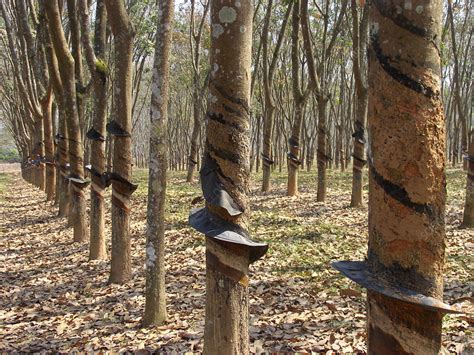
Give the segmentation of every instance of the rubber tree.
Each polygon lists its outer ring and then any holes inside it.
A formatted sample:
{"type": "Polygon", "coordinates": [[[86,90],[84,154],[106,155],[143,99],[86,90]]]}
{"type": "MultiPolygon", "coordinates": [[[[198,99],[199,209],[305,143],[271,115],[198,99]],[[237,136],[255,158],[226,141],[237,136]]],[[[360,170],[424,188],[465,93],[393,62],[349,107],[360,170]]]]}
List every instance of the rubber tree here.
{"type": "Polygon", "coordinates": [[[209,87],[207,137],[202,167],[200,172],[202,189],[206,204],[204,208],[193,211],[190,216],[190,222],[193,227],[206,235],[206,314],[204,338],[204,354],[245,354],[249,352],[249,337],[248,328],[249,322],[248,295],[249,265],[264,255],[267,249],[265,244],[253,242],[248,235],[249,211],[247,192],[249,187],[250,145],[250,106],[252,27],[253,8],[250,0],[239,1],[239,7],[231,0],[211,2],[211,65],[212,71],[209,87]]]}
{"type": "Polygon", "coordinates": [[[89,34],[89,8],[87,0],[79,0],[79,10],[81,14],[81,27],[83,46],[87,64],[92,77],[93,93],[93,115],[92,126],[85,135],[91,142],[90,172],[91,176],[90,203],[90,237],[89,260],[104,260],[107,256],[105,238],[105,203],[104,198],[106,183],[103,177],[106,172],[105,139],[106,133],[107,97],[108,89],[108,70],[105,57],[106,41],[106,27],[107,15],[104,0],[97,0],[95,23],[94,41],[92,45],[89,34]]]}
{"type": "Polygon", "coordinates": [[[76,96],[76,102],[79,120],[79,125],[82,134],[85,128],[84,115],[86,99],[85,94],[84,75],[83,54],[81,38],[80,20],[78,14],[78,0],[66,0],[66,4],[69,23],[70,35],[71,53],[74,59],[75,63],[76,96]]]}
{"type": "Polygon", "coordinates": [[[51,83],[48,87],[48,93],[41,102],[43,117],[44,147],[44,162],[46,166],[45,191],[47,196],[47,201],[54,201],[56,190],[56,166],[54,154],[53,128],[52,105],[53,98],[52,93],[52,87],[51,83]]]}
{"type": "MultiPolygon", "coordinates": [[[[68,161],[68,154],[69,146],[67,136],[67,125],[64,107],[63,93],[61,76],[59,70],[57,58],[48,32],[45,48],[49,75],[51,79],[51,84],[57,104],[58,112],[58,124],[57,133],[54,138],[55,150],[56,176],[57,174],[56,190],[55,194],[58,205],[58,215],[65,218],[69,213],[70,206],[69,199],[68,161]]],[[[39,4],[44,7],[44,1],[39,4]]]]}
{"type": "MultiPolygon", "coordinates": [[[[46,46],[50,43],[49,35],[44,7],[40,6],[37,22],[33,21],[36,26],[36,31],[37,43],[36,48],[32,45],[32,51],[36,50],[35,70],[37,79],[40,83],[39,87],[42,93],[42,98],[40,102],[42,113],[44,144],[44,156],[41,158],[45,165],[45,190],[48,201],[54,201],[56,193],[56,167],[54,143],[54,126],[52,105],[53,101],[53,95],[52,80],[49,75],[47,60],[47,51],[46,46]]],[[[34,8],[29,9],[34,12],[34,8]]]]}
{"type": "Polygon", "coordinates": [[[352,47],[353,69],[357,99],[355,103],[356,107],[355,128],[353,135],[353,171],[352,182],[351,207],[360,207],[363,202],[363,169],[366,164],[365,153],[367,109],[368,101],[367,69],[365,57],[367,50],[368,18],[368,9],[369,5],[366,3],[362,6],[360,22],[357,0],[351,0],[352,24],[352,47]]]}
{"type": "MultiPolygon", "coordinates": [[[[45,190],[47,197],[47,201],[54,201],[56,194],[56,166],[54,140],[53,101],[53,86],[52,79],[49,74],[47,56],[47,47],[50,43],[47,21],[44,7],[40,6],[39,14],[36,25],[37,40],[38,44],[36,48],[37,54],[36,68],[37,76],[43,77],[43,85],[44,95],[40,103],[41,105],[43,116],[44,150],[44,156],[43,161],[46,167],[45,186],[45,190]]],[[[36,11],[33,7],[30,11],[36,11]]]]}
{"type": "Polygon", "coordinates": [[[48,114],[47,105],[51,100],[50,93],[47,89],[49,80],[44,59],[44,41],[43,31],[38,31],[35,37],[28,20],[29,14],[24,2],[18,1],[15,2],[1,2],[0,7],[0,13],[2,17],[8,41],[9,57],[11,61],[14,77],[14,85],[18,87],[19,94],[23,100],[26,108],[26,115],[24,119],[28,122],[27,126],[31,128],[30,135],[31,139],[30,160],[31,182],[45,192],[46,188],[45,140],[53,137],[45,137],[44,116],[48,114]]]}
{"type": "Polygon", "coordinates": [[[131,117],[132,101],[132,55],[135,33],[123,0],[105,0],[108,18],[114,38],[115,64],[115,78],[113,118],[106,127],[108,133],[114,136],[113,163],[113,172],[108,176],[112,183],[112,241],[111,268],[109,282],[123,284],[131,278],[131,245],[129,232],[130,216],[130,199],[137,186],[131,182],[132,172],[131,137],[132,121],[131,117]]]}
{"type": "Polygon", "coordinates": [[[466,228],[474,228],[474,137],[470,137],[471,141],[468,146],[467,121],[467,117],[462,102],[461,94],[462,80],[460,76],[459,53],[455,34],[456,30],[454,20],[452,1],[448,0],[448,18],[450,26],[451,42],[453,58],[453,77],[454,81],[453,85],[454,97],[459,118],[461,125],[461,149],[463,157],[463,162],[467,172],[466,195],[463,216],[462,226],[466,228]]]}
{"type": "Polygon", "coordinates": [[[474,228],[474,135],[471,134],[471,139],[468,150],[467,165],[467,174],[466,193],[464,209],[462,226],[466,228],[474,228]]]}
{"type": "Polygon", "coordinates": [[[443,302],[443,270],[445,247],[445,205],[446,201],[445,174],[445,128],[440,86],[440,62],[439,41],[441,33],[442,0],[431,1],[429,6],[398,1],[374,0],[370,9],[369,94],[368,120],[369,128],[369,227],[368,260],[364,262],[339,262],[334,265],[347,276],[368,289],[368,334],[367,345],[369,354],[438,354],[441,349],[442,314],[456,311],[443,302]]]}
{"type": "Polygon", "coordinates": [[[44,116],[43,109],[47,109],[46,105],[50,98],[46,95],[46,87],[48,83],[47,73],[43,69],[40,74],[40,54],[43,53],[42,48],[42,42],[38,40],[38,46],[35,48],[35,39],[28,20],[28,12],[24,2],[16,1],[13,8],[17,22],[16,31],[19,42],[23,44],[19,46],[20,57],[20,66],[26,85],[32,107],[31,114],[34,120],[34,126],[33,135],[34,139],[33,156],[33,160],[36,167],[34,170],[35,176],[34,183],[41,191],[46,191],[46,164],[44,163],[45,151],[44,143],[45,139],[44,124],[44,116]]]}
{"type": "Polygon", "coordinates": [[[303,90],[301,87],[300,69],[300,55],[299,36],[301,17],[301,4],[300,0],[295,0],[293,3],[292,24],[291,43],[292,81],[292,89],[294,104],[294,119],[291,131],[291,136],[288,141],[289,145],[288,160],[288,169],[287,196],[295,196],[298,192],[298,171],[301,164],[300,155],[300,142],[303,119],[303,111],[311,90],[310,86],[303,90]]]}
{"type": "Polygon", "coordinates": [[[271,170],[274,163],[272,146],[274,125],[274,119],[276,107],[273,93],[274,87],[273,81],[274,75],[288,22],[292,9],[293,3],[289,2],[285,16],[279,32],[277,42],[272,54],[269,53],[269,45],[268,40],[270,27],[270,23],[273,6],[273,0],[269,0],[266,11],[262,31],[262,40],[263,83],[264,99],[265,104],[264,109],[263,138],[263,145],[262,158],[263,168],[262,191],[266,192],[270,191],[271,185],[271,170]],[[271,54],[271,60],[268,58],[271,54]]]}
{"type": "Polygon", "coordinates": [[[191,0],[190,28],[189,31],[193,73],[193,127],[192,131],[189,151],[187,175],[186,182],[192,182],[197,165],[199,141],[198,140],[201,134],[202,120],[201,114],[202,110],[202,93],[205,91],[201,83],[201,71],[200,67],[201,63],[201,45],[203,32],[210,4],[210,0],[204,5],[204,11],[197,27],[195,23],[195,1],[191,0]]]}
{"type": "Polygon", "coordinates": [[[317,156],[317,168],[318,172],[317,183],[317,202],[325,201],[327,188],[327,166],[330,159],[330,155],[328,151],[328,145],[329,131],[327,123],[327,107],[330,97],[330,72],[327,67],[333,51],[336,45],[336,40],[341,29],[347,6],[349,0],[342,0],[339,9],[339,13],[335,17],[331,35],[329,35],[330,24],[329,22],[330,18],[329,14],[331,3],[327,0],[324,7],[325,13],[318,9],[323,19],[323,29],[321,45],[323,50],[318,51],[319,55],[319,61],[317,65],[314,57],[308,10],[308,0],[302,0],[301,19],[301,26],[306,57],[308,68],[308,75],[310,83],[310,87],[314,92],[318,107],[318,115],[317,156]]]}
{"type": "Polygon", "coordinates": [[[453,67],[453,84],[452,89],[454,93],[454,99],[461,127],[461,155],[463,159],[463,164],[465,168],[466,166],[465,162],[468,161],[464,158],[468,156],[468,142],[467,119],[464,109],[461,94],[462,80],[460,72],[459,54],[462,52],[458,49],[458,45],[456,39],[456,30],[454,22],[453,8],[451,0],[448,0],[448,11],[447,15],[450,27],[453,67]]]}
{"type": "Polygon", "coordinates": [[[165,264],[165,243],[164,239],[165,227],[165,216],[166,184],[168,161],[168,140],[167,135],[168,113],[170,51],[171,46],[174,0],[160,0],[158,4],[159,8],[158,13],[154,65],[153,69],[150,118],[150,151],[148,197],[147,219],[146,270],[145,308],[143,322],[145,326],[162,324],[166,319],[165,264]]]}
{"type": "Polygon", "coordinates": [[[74,229],[74,242],[83,242],[87,241],[89,235],[88,230],[86,210],[85,189],[89,183],[84,178],[84,155],[82,138],[76,100],[75,67],[74,59],[69,50],[68,44],[62,27],[61,16],[59,9],[58,2],[54,0],[52,1],[44,1],[50,36],[53,48],[58,60],[58,66],[62,84],[62,94],[64,114],[67,120],[67,126],[68,152],[70,164],[70,171],[69,178],[71,191],[70,196],[71,205],[70,210],[71,221],[74,229]]]}
{"type": "MultiPolygon", "coordinates": [[[[23,16],[22,21],[27,40],[29,51],[36,53],[34,62],[35,74],[39,89],[42,96],[40,102],[42,114],[43,145],[44,154],[41,159],[45,166],[45,190],[47,197],[47,201],[54,201],[56,190],[56,165],[54,153],[54,124],[52,114],[53,93],[51,80],[48,69],[46,55],[46,47],[49,43],[49,35],[44,7],[40,6],[38,17],[32,15],[35,11],[34,7],[30,7],[32,22],[36,27],[36,48],[32,42],[32,32],[28,23],[28,16],[23,16]]],[[[19,7],[24,9],[24,2],[18,1],[19,7]]]]}

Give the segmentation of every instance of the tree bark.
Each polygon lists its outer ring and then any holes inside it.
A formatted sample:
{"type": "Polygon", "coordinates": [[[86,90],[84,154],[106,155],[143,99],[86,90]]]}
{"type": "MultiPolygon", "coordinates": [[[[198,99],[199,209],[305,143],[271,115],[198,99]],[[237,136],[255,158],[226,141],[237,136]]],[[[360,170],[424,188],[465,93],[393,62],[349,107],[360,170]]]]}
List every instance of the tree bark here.
{"type": "Polygon", "coordinates": [[[58,158],[57,173],[59,177],[58,192],[59,198],[58,217],[67,217],[70,212],[70,196],[68,175],[69,173],[68,165],[69,149],[69,144],[67,138],[67,125],[65,112],[64,112],[62,103],[58,104],[59,116],[58,128],[59,132],[56,137],[57,143],[58,158]]]}
{"type": "MultiPolygon", "coordinates": [[[[442,0],[431,1],[429,6],[418,5],[413,11],[400,1],[389,1],[375,0],[371,8],[371,41],[369,55],[369,128],[370,132],[369,231],[368,261],[375,273],[395,281],[396,286],[439,300],[443,298],[443,269],[445,246],[445,143],[444,118],[439,79],[440,67],[439,41],[441,33],[442,0]]],[[[406,304],[379,293],[368,292],[368,353],[401,353],[434,354],[441,350],[441,313],[423,308],[418,304],[406,304]]]]}
{"type": "Polygon", "coordinates": [[[81,136],[83,136],[83,131],[85,127],[84,115],[86,99],[85,101],[83,58],[81,42],[81,37],[80,24],[77,13],[77,0],[66,0],[70,32],[71,54],[74,58],[75,66],[76,94],[76,100],[79,123],[79,126],[81,130],[81,136]]]}
{"type": "Polygon", "coordinates": [[[45,174],[46,167],[44,161],[45,150],[44,147],[44,133],[43,116],[36,118],[35,125],[35,133],[34,131],[35,139],[35,148],[34,152],[35,156],[34,158],[36,163],[35,174],[35,185],[42,191],[46,191],[45,179],[46,175],[45,174]]]}
{"type": "Polygon", "coordinates": [[[474,137],[471,135],[471,141],[469,145],[468,153],[467,176],[466,193],[464,210],[462,226],[466,228],[474,228],[474,137]]]}
{"type": "Polygon", "coordinates": [[[248,237],[248,198],[250,154],[250,105],[252,25],[253,9],[251,0],[240,1],[240,6],[235,6],[233,1],[225,0],[221,2],[213,1],[211,5],[211,62],[212,72],[209,87],[209,105],[206,148],[201,171],[201,181],[206,207],[192,213],[190,217],[190,224],[195,228],[206,235],[206,315],[204,339],[204,354],[247,354],[249,350],[248,317],[248,265],[259,258],[266,252],[266,245],[252,242],[248,237]]]}
{"type": "MultiPolygon", "coordinates": [[[[56,183],[55,202],[58,206],[58,215],[65,218],[69,213],[69,180],[67,179],[68,173],[67,167],[68,161],[68,146],[66,120],[63,108],[64,107],[62,83],[59,71],[56,55],[52,46],[49,34],[49,30],[47,29],[45,49],[48,68],[51,83],[57,103],[58,119],[58,125],[56,135],[54,136],[55,150],[56,178],[56,183]]],[[[54,117],[51,117],[53,122],[54,117]]]]}
{"type": "Polygon", "coordinates": [[[111,267],[109,282],[122,284],[131,279],[131,248],[129,231],[130,217],[130,196],[137,187],[130,182],[132,173],[131,140],[132,76],[132,59],[133,41],[135,34],[123,0],[105,0],[108,18],[114,36],[115,58],[116,71],[114,96],[114,109],[113,116],[116,120],[109,123],[108,132],[114,135],[112,190],[112,244],[111,267]]]}
{"type": "Polygon", "coordinates": [[[90,237],[89,260],[105,260],[107,256],[105,238],[105,205],[104,196],[106,187],[102,178],[106,171],[105,141],[106,131],[107,98],[108,90],[108,69],[105,57],[106,35],[106,10],[104,0],[98,0],[97,3],[95,25],[94,48],[89,39],[89,10],[87,0],[79,0],[79,8],[81,12],[81,27],[84,50],[86,57],[86,61],[92,76],[92,81],[94,93],[94,113],[92,127],[86,135],[91,141],[91,155],[90,162],[91,166],[90,215],[90,237]]]}
{"type": "Polygon", "coordinates": [[[145,326],[162,324],[166,319],[165,261],[165,217],[166,183],[168,160],[168,141],[167,137],[169,85],[169,65],[174,7],[174,0],[160,0],[157,31],[153,74],[150,121],[150,155],[147,216],[146,277],[145,308],[143,322],[145,326]]]}
{"type": "Polygon", "coordinates": [[[454,98],[459,119],[461,128],[461,156],[463,167],[466,168],[466,164],[467,160],[464,159],[468,156],[468,143],[467,120],[462,103],[461,94],[461,86],[462,84],[459,71],[459,66],[458,51],[456,37],[456,30],[454,26],[454,22],[452,5],[452,1],[448,0],[448,19],[451,27],[450,31],[451,35],[451,43],[453,55],[453,84],[454,98]]]}
{"type": "Polygon", "coordinates": [[[301,164],[300,155],[301,148],[300,143],[303,115],[303,111],[307,95],[303,95],[300,85],[299,31],[300,21],[300,13],[301,9],[299,0],[295,0],[293,6],[292,22],[291,47],[292,75],[292,83],[294,103],[294,121],[292,127],[291,136],[289,140],[288,169],[287,196],[295,196],[298,192],[298,171],[301,164]]]}
{"type": "Polygon", "coordinates": [[[74,231],[74,242],[85,242],[88,238],[88,231],[86,211],[85,190],[87,183],[84,179],[83,146],[76,101],[76,87],[74,74],[75,66],[74,60],[69,50],[67,42],[63,30],[57,0],[44,2],[52,44],[58,60],[58,67],[62,82],[63,96],[63,105],[64,113],[67,119],[67,137],[68,141],[70,166],[71,169],[69,177],[70,183],[71,212],[74,231]]]}
{"type": "Polygon", "coordinates": [[[263,135],[262,163],[263,169],[262,191],[266,192],[270,191],[271,185],[271,172],[274,161],[272,143],[273,139],[274,119],[276,109],[273,97],[273,79],[279,54],[283,41],[288,21],[293,4],[290,2],[287,9],[278,37],[277,43],[275,48],[269,66],[269,58],[268,41],[270,21],[272,12],[273,0],[269,0],[265,18],[264,26],[262,30],[263,68],[263,78],[264,100],[265,105],[264,112],[263,135]]]}
{"type": "Polygon", "coordinates": [[[45,190],[47,197],[47,201],[54,201],[56,190],[55,192],[56,182],[56,174],[54,154],[53,129],[52,112],[52,87],[50,86],[47,94],[45,98],[42,102],[43,121],[44,141],[45,161],[46,167],[46,171],[45,190]]]}
{"type": "Polygon", "coordinates": [[[194,123],[192,132],[191,137],[190,147],[190,151],[188,159],[188,168],[186,180],[188,182],[193,182],[194,178],[195,171],[198,163],[198,139],[200,135],[202,125],[201,122],[201,111],[199,99],[199,95],[195,92],[193,95],[193,111],[194,123]]]}
{"type": "Polygon", "coordinates": [[[328,99],[326,96],[321,96],[317,98],[318,106],[318,124],[317,147],[317,172],[318,170],[317,179],[317,201],[321,202],[325,201],[326,195],[327,186],[326,171],[328,159],[327,144],[327,136],[326,111],[328,99]]]}
{"type": "Polygon", "coordinates": [[[366,163],[365,154],[365,146],[366,138],[365,130],[367,115],[368,93],[366,67],[364,57],[366,52],[367,46],[368,16],[368,4],[363,5],[362,17],[359,25],[359,19],[356,0],[351,0],[352,15],[353,49],[353,70],[354,74],[357,99],[356,107],[355,131],[353,134],[353,171],[351,201],[351,207],[360,207],[363,202],[363,169],[366,163]]]}
{"type": "MultiPolygon", "coordinates": [[[[327,81],[329,81],[328,77],[327,62],[335,45],[336,39],[341,28],[347,5],[348,0],[343,0],[335,23],[333,27],[332,34],[329,41],[327,41],[329,18],[327,14],[323,14],[324,24],[321,58],[317,67],[314,58],[310,34],[308,8],[308,0],[302,0],[302,31],[307,62],[310,85],[310,89],[315,90],[318,106],[318,127],[317,150],[318,183],[317,192],[317,201],[321,202],[325,200],[327,187],[326,182],[326,168],[330,157],[327,151],[327,140],[328,136],[326,120],[326,109],[329,98],[328,86],[327,81]]],[[[326,2],[326,11],[329,11],[329,2],[326,2]]]]}
{"type": "Polygon", "coordinates": [[[204,26],[211,0],[208,0],[204,7],[204,11],[198,27],[197,34],[195,31],[195,1],[191,0],[190,36],[191,53],[192,57],[193,71],[193,128],[191,136],[189,156],[188,159],[188,168],[186,181],[191,182],[193,181],[198,162],[198,140],[201,134],[202,124],[201,106],[203,87],[201,87],[200,62],[201,42],[204,26]]]}

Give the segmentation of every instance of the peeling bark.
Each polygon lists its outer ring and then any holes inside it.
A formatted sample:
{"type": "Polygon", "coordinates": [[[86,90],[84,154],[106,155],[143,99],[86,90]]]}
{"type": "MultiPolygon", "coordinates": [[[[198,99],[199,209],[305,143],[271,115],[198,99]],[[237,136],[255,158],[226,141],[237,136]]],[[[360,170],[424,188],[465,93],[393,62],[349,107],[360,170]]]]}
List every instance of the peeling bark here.
{"type": "Polygon", "coordinates": [[[194,227],[206,234],[206,315],[204,341],[204,354],[245,354],[249,352],[248,315],[248,265],[263,255],[254,252],[255,243],[250,242],[247,237],[248,217],[249,210],[247,197],[250,174],[250,107],[252,26],[253,8],[250,0],[241,1],[237,7],[232,0],[225,0],[221,2],[211,2],[211,11],[212,41],[211,46],[211,67],[215,68],[212,74],[209,86],[209,101],[206,149],[201,172],[201,181],[206,203],[205,209],[191,215],[190,220],[194,227]],[[191,218],[201,215],[202,220],[193,224],[191,218]],[[212,234],[216,231],[214,222],[220,231],[220,237],[212,234]],[[201,221],[209,228],[201,228],[201,221]]]}
{"type": "MultiPolygon", "coordinates": [[[[443,296],[443,273],[445,234],[445,142],[444,119],[440,88],[440,56],[438,48],[441,28],[442,1],[436,0],[416,11],[407,10],[402,1],[389,1],[375,0],[371,8],[371,40],[369,54],[369,129],[370,133],[369,154],[370,177],[369,182],[369,238],[368,261],[376,275],[406,289],[441,300],[443,296]]],[[[368,293],[368,353],[439,353],[441,341],[441,316],[439,312],[428,311],[418,305],[404,307],[400,302],[379,294],[368,293]]]]}

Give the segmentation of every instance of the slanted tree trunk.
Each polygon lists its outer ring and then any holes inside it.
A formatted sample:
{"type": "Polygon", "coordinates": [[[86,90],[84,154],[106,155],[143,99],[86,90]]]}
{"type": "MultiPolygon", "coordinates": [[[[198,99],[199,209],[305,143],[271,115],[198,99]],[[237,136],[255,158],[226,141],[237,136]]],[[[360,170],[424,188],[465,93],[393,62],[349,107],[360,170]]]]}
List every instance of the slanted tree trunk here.
{"type": "Polygon", "coordinates": [[[201,171],[201,178],[203,193],[206,200],[206,207],[192,213],[190,217],[190,224],[195,228],[206,235],[206,315],[204,341],[204,354],[247,354],[249,350],[248,317],[248,280],[249,264],[262,256],[266,251],[266,245],[252,242],[248,237],[248,203],[246,193],[249,186],[250,133],[250,106],[252,25],[253,8],[250,0],[241,1],[238,7],[232,0],[225,0],[221,2],[213,1],[211,7],[212,40],[211,45],[211,67],[215,68],[209,86],[209,108],[205,154],[201,171]]]}
{"type": "Polygon", "coordinates": [[[112,185],[112,244],[111,267],[109,282],[123,284],[131,278],[131,246],[129,230],[130,218],[130,197],[137,186],[131,183],[132,172],[131,135],[132,124],[131,115],[132,102],[131,98],[132,90],[132,57],[133,41],[135,34],[123,0],[105,0],[108,18],[114,37],[115,62],[116,68],[115,75],[114,106],[113,119],[107,127],[109,133],[114,135],[113,164],[113,171],[111,175],[112,185]]]}
{"type": "Polygon", "coordinates": [[[152,91],[150,121],[150,155],[149,174],[147,220],[146,269],[146,279],[145,308],[143,322],[144,326],[158,325],[164,322],[166,317],[165,266],[165,243],[164,239],[165,223],[166,179],[167,174],[168,156],[167,126],[168,120],[169,64],[174,6],[174,0],[160,0],[159,5],[154,66],[152,82],[152,91]]]}
{"type": "Polygon", "coordinates": [[[106,35],[106,10],[104,0],[98,0],[97,3],[95,24],[94,47],[93,47],[89,38],[89,11],[87,0],[79,0],[81,16],[81,22],[82,38],[88,66],[92,76],[93,85],[94,109],[92,127],[85,136],[92,141],[91,146],[90,170],[91,176],[90,240],[89,257],[90,260],[104,260],[107,256],[105,240],[105,204],[104,197],[106,186],[103,177],[106,171],[105,141],[106,131],[106,125],[108,82],[107,83],[108,69],[105,57],[106,35]]]}
{"type": "Polygon", "coordinates": [[[67,135],[69,151],[70,169],[69,179],[71,191],[71,208],[70,212],[73,216],[72,220],[74,229],[74,242],[85,242],[88,238],[88,231],[86,211],[85,190],[87,183],[84,179],[83,146],[76,101],[76,89],[74,73],[75,67],[74,60],[69,50],[67,42],[63,31],[59,9],[57,0],[44,2],[48,22],[51,41],[58,60],[58,66],[62,84],[63,96],[63,107],[67,122],[67,135]]]}
{"type": "Polygon", "coordinates": [[[389,288],[404,289],[430,298],[431,309],[421,305],[418,298],[410,298],[409,292],[401,291],[401,295],[412,301],[406,303],[382,293],[372,291],[368,292],[368,353],[391,353],[438,354],[441,348],[441,331],[443,307],[443,270],[445,246],[445,143],[444,118],[440,87],[440,65],[439,40],[441,36],[442,0],[431,1],[429,6],[419,5],[414,9],[408,9],[402,2],[374,0],[371,9],[371,40],[369,54],[369,130],[370,134],[369,229],[368,263],[376,278],[387,281],[389,288]]]}
{"type": "Polygon", "coordinates": [[[366,67],[364,57],[366,52],[367,46],[368,18],[368,3],[363,6],[361,21],[359,25],[359,17],[356,0],[351,0],[352,18],[353,58],[353,68],[357,98],[356,105],[355,131],[353,134],[353,172],[352,183],[351,206],[358,207],[362,205],[363,201],[363,169],[366,163],[365,154],[365,130],[367,115],[368,93],[366,74],[366,67]]]}

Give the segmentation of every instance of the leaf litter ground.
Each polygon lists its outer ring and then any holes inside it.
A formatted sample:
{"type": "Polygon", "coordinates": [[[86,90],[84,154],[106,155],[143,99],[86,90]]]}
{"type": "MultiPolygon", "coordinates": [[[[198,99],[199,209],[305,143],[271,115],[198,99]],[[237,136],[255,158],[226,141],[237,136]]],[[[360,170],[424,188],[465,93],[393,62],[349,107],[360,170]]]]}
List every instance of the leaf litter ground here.
{"type": "MultiPolygon", "coordinates": [[[[168,306],[168,321],[161,327],[142,328],[140,324],[143,308],[146,208],[146,171],[138,170],[134,176],[141,186],[133,197],[131,230],[133,257],[133,279],[125,285],[107,285],[109,261],[88,261],[88,246],[72,243],[72,230],[66,226],[66,219],[57,217],[57,209],[45,200],[44,194],[22,180],[18,173],[0,173],[0,351],[120,351],[201,352],[203,343],[205,288],[204,238],[189,227],[187,221],[191,200],[199,194],[199,184],[186,184],[182,173],[170,173],[167,209],[166,254],[168,306]]],[[[251,193],[253,236],[270,244],[269,254],[252,266],[250,289],[250,335],[252,352],[312,352],[345,353],[365,351],[365,291],[341,276],[328,265],[333,260],[363,260],[367,246],[367,208],[349,209],[351,174],[330,171],[328,179],[328,198],[326,203],[316,203],[314,174],[301,172],[299,197],[285,197],[285,174],[275,173],[273,191],[267,195],[259,192],[259,178],[255,178],[251,193]]],[[[447,239],[445,282],[445,301],[472,312],[474,284],[473,271],[474,231],[458,228],[461,219],[465,176],[460,170],[449,170],[448,175],[447,239]]],[[[451,353],[473,352],[473,315],[445,316],[443,327],[443,344],[451,353]]],[[[110,213],[107,213],[107,235],[110,235],[110,213]]]]}

